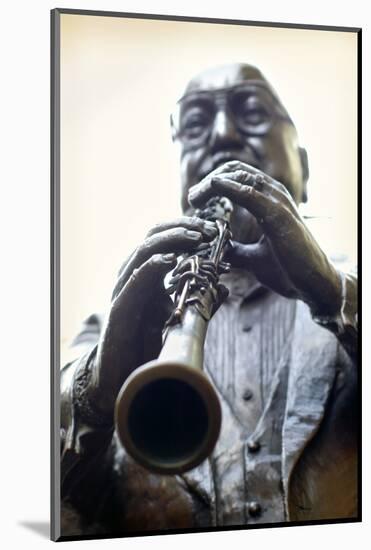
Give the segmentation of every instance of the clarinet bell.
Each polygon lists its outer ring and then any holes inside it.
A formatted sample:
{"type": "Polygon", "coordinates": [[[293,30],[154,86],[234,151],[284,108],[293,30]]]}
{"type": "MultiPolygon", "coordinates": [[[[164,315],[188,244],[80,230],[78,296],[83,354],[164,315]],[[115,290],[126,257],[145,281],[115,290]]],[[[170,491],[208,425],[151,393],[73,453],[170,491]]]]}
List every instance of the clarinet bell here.
{"type": "Polygon", "coordinates": [[[179,474],[195,467],[208,457],[214,448],[220,433],[221,421],[221,408],[218,396],[212,384],[202,370],[203,356],[203,343],[206,330],[206,322],[193,309],[187,309],[182,325],[173,326],[167,337],[159,358],[140,367],[131,374],[123,385],[116,401],[115,412],[116,431],[122,444],[130,456],[140,464],[151,471],[162,474],[179,474]]]}

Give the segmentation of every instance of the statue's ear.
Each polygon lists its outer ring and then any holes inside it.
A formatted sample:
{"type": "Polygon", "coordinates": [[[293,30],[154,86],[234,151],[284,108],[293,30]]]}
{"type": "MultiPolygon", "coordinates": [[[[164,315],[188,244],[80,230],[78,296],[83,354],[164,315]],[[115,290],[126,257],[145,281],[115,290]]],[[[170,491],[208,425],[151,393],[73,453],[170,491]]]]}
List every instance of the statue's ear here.
{"type": "Polygon", "coordinates": [[[307,191],[307,183],[309,178],[309,174],[308,157],[307,152],[305,148],[299,147],[299,153],[301,162],[303,178],[303,184],[302,201],[303,203],[307,202],[308,198],[307,191]]]}

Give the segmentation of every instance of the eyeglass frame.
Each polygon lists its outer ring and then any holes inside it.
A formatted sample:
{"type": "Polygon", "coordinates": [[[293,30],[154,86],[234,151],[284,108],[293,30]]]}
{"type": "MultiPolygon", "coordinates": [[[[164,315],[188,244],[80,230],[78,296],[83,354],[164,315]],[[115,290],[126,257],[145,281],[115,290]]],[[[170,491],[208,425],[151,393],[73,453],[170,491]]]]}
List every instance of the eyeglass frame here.
{"type": "Polygon", "coordinates": [[[268,134],[276,120],[281,120],[294,125],[292,120],[274,92],[268,84],[259,80],[250,80],[250,81],[223,88],[191,91],[185,94],[177,101],[175,109],[171,116],[171,124],[173,132],[173,140],[178,139],[183,142],[188,142],[195,146],[203,144],[209,139],[217,113],[221,110],[217,106],[216,97],[224,97],[224,110],[228,109],[229,114],[232,115],[235,126],[243,136],[263,136],[268,134]],[[256,97],[256,91],[263,92],[268,100],[268,104],[266,100],[262,106],[266,112],[267,117],[264,123],[258,124],[243,128],[236,115],[231,107],[231,102],[228,96],[234,96],[242,91],[246,91],[246,100],[250,97],[256,97]],[[214,110],[212,117],[207,127],[199,136],[184,136],[185,128],[180,127],[181,110],[185,102],[192,104],[194,100],[198,100],[201,98],[210,99],[213,104],[214,110]]]}

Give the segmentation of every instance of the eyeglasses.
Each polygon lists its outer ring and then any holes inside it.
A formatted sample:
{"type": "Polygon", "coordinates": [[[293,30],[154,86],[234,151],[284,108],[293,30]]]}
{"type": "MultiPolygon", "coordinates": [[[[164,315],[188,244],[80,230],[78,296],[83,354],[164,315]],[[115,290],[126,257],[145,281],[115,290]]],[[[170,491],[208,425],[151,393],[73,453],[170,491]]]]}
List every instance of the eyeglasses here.
{"type": "Polygon", "coordinates": [[[267,134],[277,120],[283,120],[292,124],[290,117],[273,93],[264,83],[258,81],[216,90],[200,90],[188,93],[179,100],[171,118],[174,132],[174,137],[194,145],[200,145],[208,140],[218,113],[222,109],[230,118],[240,133],[246,136],[261,136],[267,134]]]}

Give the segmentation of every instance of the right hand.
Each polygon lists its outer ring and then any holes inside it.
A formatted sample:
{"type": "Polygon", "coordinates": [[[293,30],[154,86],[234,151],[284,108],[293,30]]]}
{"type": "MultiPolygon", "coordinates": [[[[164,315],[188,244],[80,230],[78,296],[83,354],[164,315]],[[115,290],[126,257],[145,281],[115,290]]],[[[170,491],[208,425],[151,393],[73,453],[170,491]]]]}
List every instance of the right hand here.
{"type": "Polygon", "coordinates": [[[113,292],[111,306],[99,342],[92,374],[90,398],[93,402],[96,409],[107,415],[112,413],[117,395],[122,385],[131,372],[140,365],[157,357],[161,349],[163,328],[172,311],[173,302],[164,290],[164,276],[176,267],[177,255],[195,250],[201,243],[210,241],[218,234],[214,224],[196,217],[183,217],[174,221],[157,225],[148,234],[144,241],[124,263],[119,272],[118,279],[113,292]]]}

